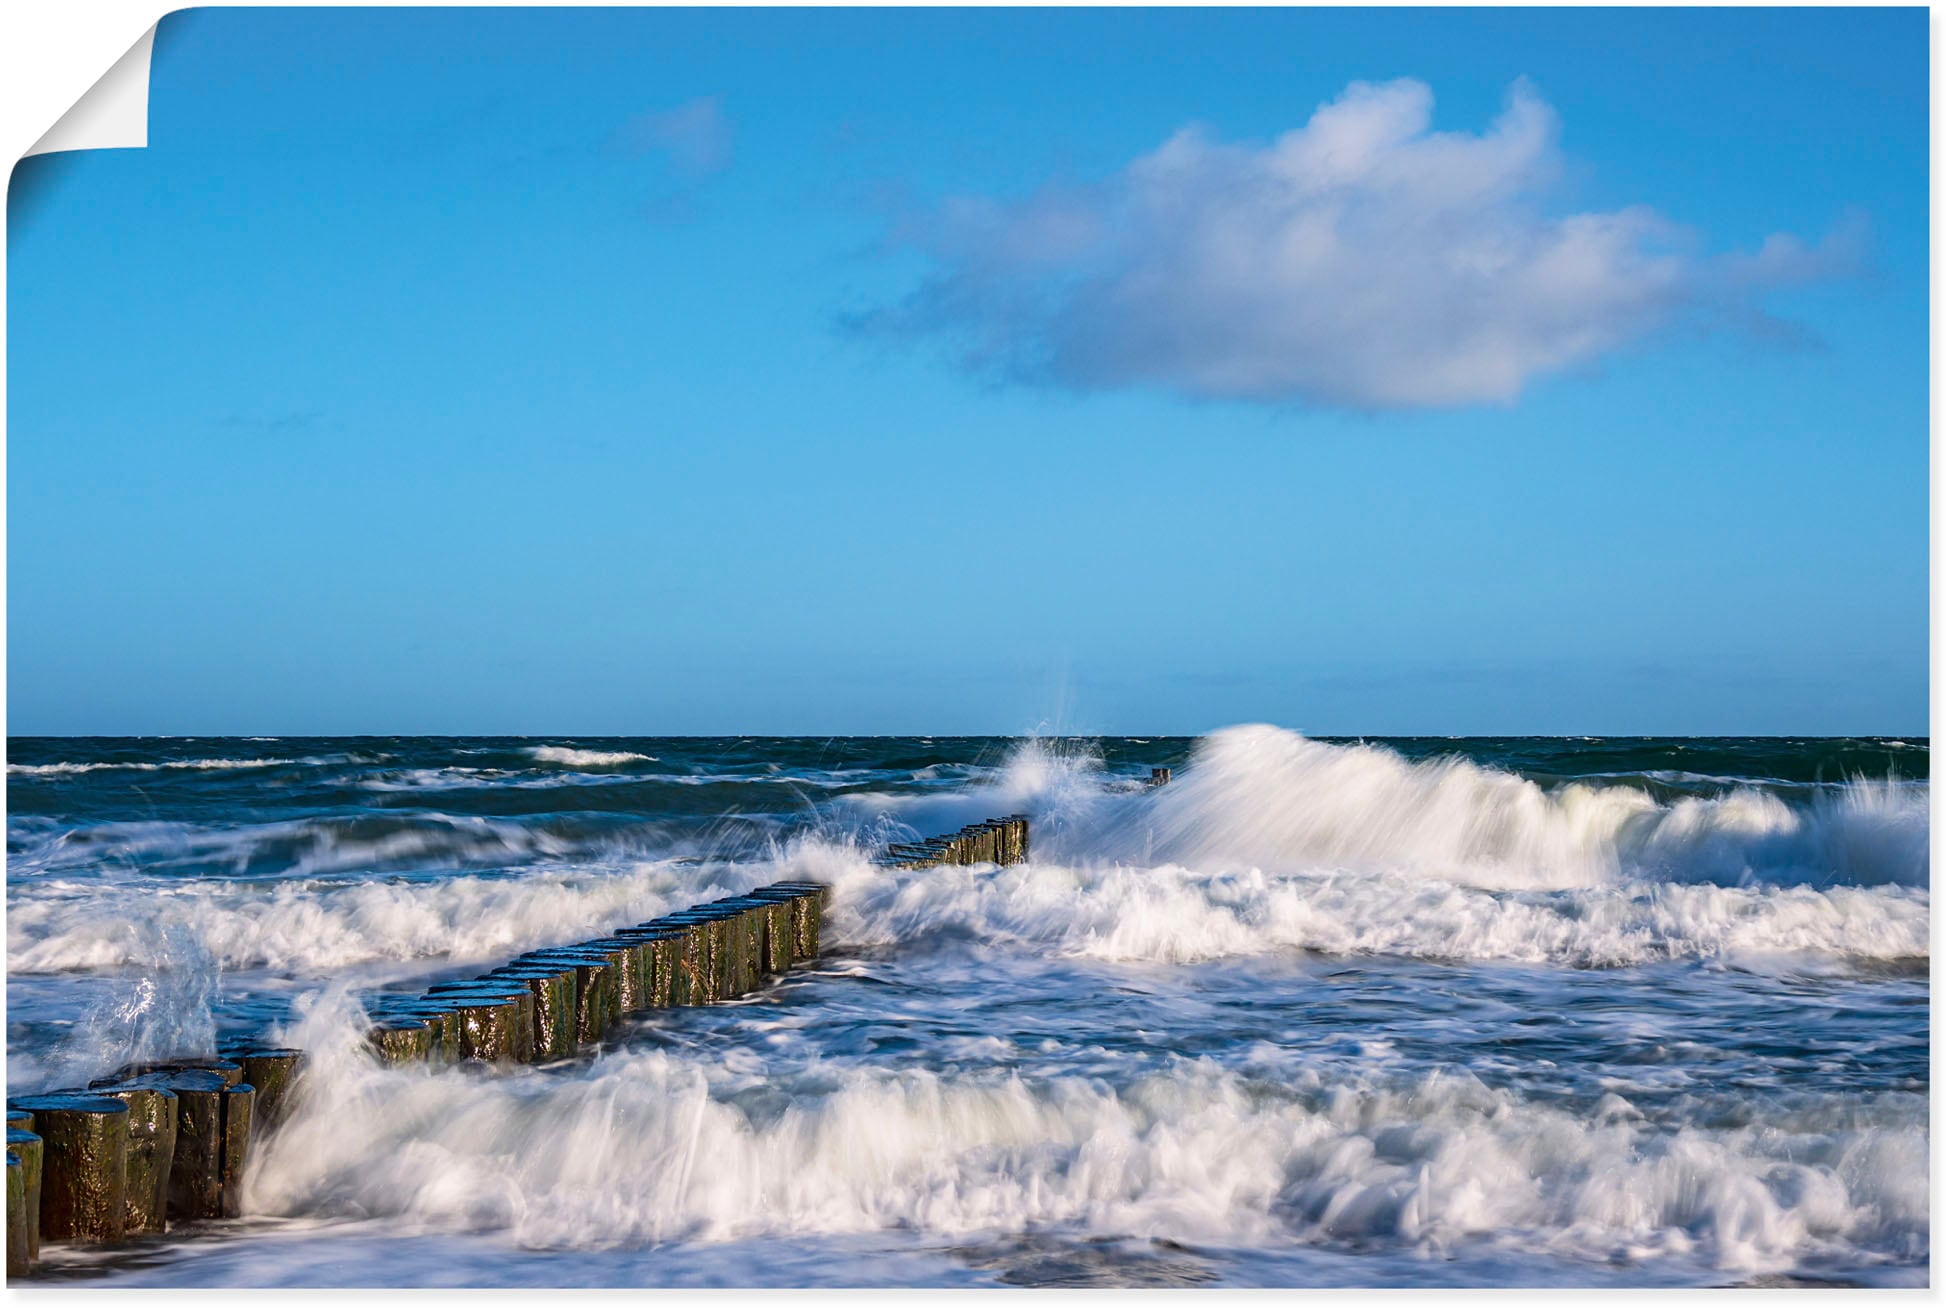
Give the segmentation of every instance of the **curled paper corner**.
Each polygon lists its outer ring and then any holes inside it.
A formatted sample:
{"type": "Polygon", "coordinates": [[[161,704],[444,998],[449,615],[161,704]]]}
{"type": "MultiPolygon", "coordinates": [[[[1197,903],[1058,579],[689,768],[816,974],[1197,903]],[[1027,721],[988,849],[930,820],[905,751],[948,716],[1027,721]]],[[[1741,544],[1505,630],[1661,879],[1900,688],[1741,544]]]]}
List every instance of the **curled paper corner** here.
{"type": "Polygon", "coordinates": [[[148,114],[151,60],[157,24],[153,24],[22,157],[72,150],[146,147],[148,143],[148,114]]]}

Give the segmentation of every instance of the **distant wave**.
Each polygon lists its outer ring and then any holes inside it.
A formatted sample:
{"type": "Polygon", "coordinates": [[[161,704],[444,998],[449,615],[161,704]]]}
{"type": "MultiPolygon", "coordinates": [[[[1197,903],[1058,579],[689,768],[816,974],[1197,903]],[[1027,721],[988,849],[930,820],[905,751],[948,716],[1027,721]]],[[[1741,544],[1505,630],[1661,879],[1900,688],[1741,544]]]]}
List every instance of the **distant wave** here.
{"type": "Polygon", "coordinates": [[[1579,781],[1554,788],[1456,756],[1414,761],[1381,746],[1329,744],[1266,725],[1227,728],[1204,738],[1172,784],[1156,792],[1130,795],[1105,789],[1089,761],[1062,757],[1037,744],[1021,749],[992,788],[1008,802],[1036,812],[1035,849],[1073,863],[1171,864],[1208,871],[1256,868],[1269,872],[1385,872],[1492,889],[1572,888],[1640,881],[1833,885],[1927,885],[1929,877],[1929,789],[1927,783],[1867,779],[1784,792],[1758,783],[1729,784],[1721,795],[1664,803],[1637,786],[1579,781]]]}
{"type": "Polygon", "coordinates": [[[526,752],[537,761],[571,767],[618,767],[635,762],[657,762],[654,757],[639,753],[620,751],[609,752],[558,746],[538,746],[529,748],[526,752]]]}
{"type": "Polygon", "coordinates": [[[8,764],[8,775],[37,776],[73,775],[106,770],[123,770],[138,771],[247,769],[279,766],[316,764],[325,761],[317,759],[244,759],[211,758],[157,762],[60,762],[48,764],[8,764]]]}

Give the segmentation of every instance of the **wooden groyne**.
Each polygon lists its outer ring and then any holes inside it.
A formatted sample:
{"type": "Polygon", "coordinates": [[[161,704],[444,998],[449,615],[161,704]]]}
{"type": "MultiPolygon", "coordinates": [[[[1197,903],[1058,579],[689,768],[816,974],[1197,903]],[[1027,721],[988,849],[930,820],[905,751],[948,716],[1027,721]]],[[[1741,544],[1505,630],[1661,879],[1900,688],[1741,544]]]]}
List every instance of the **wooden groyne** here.
{"type": "MultiPolygon", "coordinates": [[[[244,1039],[222,1043],[217,1057],[129,1065],[80,1089],[9,1098],[7,1125],[7,1276],[31,1275],[46,1244],[107,1245],[241,1212],[241,1182],[252,1144],[284,1119],[304,1069],[304,1052],[244,1039]]],[[[381,1064],[548,1064],[596,1052],[623,1019],[655,1009],[720,1002],[748,994],[773,976],[819,955],[828,886],[810,881],[785,881],[689,908],[582,942],[532,950],[474,978],[437,983],[418,994],[381,994],[367,998],[368,1046],[381,1064]]],[[[880,864],[904,868],[1024,862],[1029,850],[1028,818],[1013,814],[914,844],[891,844],[880,864]]]]}
{"type": "Polygon", "coordinates": [[[950,835],[932,837],[918,843],[891,843],[880,861],[880,865],[903,869],[919,869],[941,866],[967,866],[988,863],[1006,865],[1025,862],[1029,854],[1029,821],[1025,815],[1010,815],[964,827],[950,835]]]}
{"type": "MultiPolygon", "coordinates": [[[[180,1224],[240,1215],[241,1182],[252,1142],[281,1122],[303,1070],[303,1051],[244,1041],[224,1044],[219,1057],[129,1065],[80,1089],[9,1098],[7,1126],[7,1276],[29,1276],[40,1258],[42,1244],[105,1245],[167,1232],[180,1224]]],[[[696,906],[582,943],[531,951],[473,980],[441,982],[419,995],[381,995],[368,1002],[370,1047],[383,1063],[549,1062],[593,1051],[622,1018],[648,1009],[717,1002],[749,993],[766,978],[820,954],[825,885],[792,880],[696,906]]]]}
{"type": "Polygon", "coordinates": [[[422,994],[376,996],[366,1004],[374,1023],[369,1037],[374,1050],[387,1062],[514,1064],[554,1062],[592,1051],[623,1018],[652,1009],[719,1002],[752,992],[767,978],[819,954],[822,914],[828,888],[817,882],[789,881],[699,905],[577,944],[533,950],[473,979],[437,983],[422,994]]]}

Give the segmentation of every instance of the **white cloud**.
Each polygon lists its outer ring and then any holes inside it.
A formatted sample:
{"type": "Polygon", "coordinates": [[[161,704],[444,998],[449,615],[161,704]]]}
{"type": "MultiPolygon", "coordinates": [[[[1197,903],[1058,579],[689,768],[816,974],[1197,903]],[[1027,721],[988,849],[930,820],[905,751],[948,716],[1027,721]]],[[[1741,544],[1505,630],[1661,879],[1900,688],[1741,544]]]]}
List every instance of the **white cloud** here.
{"type": "Polygon", "coordinates": [[[1378,85],[1358,83],[1268,145],[1228,144],[1188,127],[1099,185],[1047,188],[1021,201],[959,197],[899,224],[891,238],[930,257],[931,271],[905,303],[864,316],[864,328],[951,339],[969,366],[1015,379],[1091,389],[1155,384],[1194,396],[1386,409],[1512,401],[1533,378],[1584,365],[1690,315],[1764,323],[1758,299],[1773,288],[1840,272],[1855,254],[1855,230],[1815,247],[1777,235],[1752,255],[1702,256],[1693,236],[1646,207],[1556,215],[1545,207],[1560,174],[1558,117],[1524,82],[1512,88],[1503,111],[1483,134],[1432,132],[1430,88],[1406,79],[1378,85]]]}

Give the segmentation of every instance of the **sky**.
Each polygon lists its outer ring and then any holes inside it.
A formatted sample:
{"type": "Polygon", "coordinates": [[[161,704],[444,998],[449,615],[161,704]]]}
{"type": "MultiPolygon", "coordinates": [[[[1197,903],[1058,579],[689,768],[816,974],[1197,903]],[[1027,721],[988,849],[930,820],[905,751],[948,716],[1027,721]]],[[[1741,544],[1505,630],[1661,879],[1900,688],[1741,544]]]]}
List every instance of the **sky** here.
{"type": "Polygon", "coordinates": [[[565,734],[1194,733],[1249,720],[1321,734],[1925,734],[1928,722],[1928,39],[1926,10],[1334,10],[191,10],[166,17],[155,40],[148,148],[41,155],[15,168],[8,195],[7,732],[25,734],[565,734]]]}

